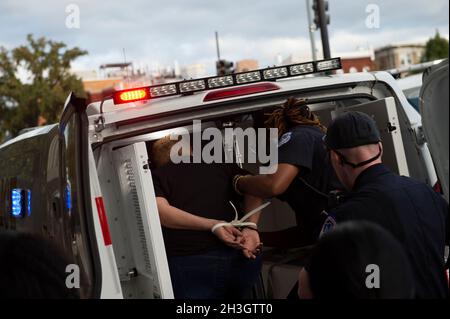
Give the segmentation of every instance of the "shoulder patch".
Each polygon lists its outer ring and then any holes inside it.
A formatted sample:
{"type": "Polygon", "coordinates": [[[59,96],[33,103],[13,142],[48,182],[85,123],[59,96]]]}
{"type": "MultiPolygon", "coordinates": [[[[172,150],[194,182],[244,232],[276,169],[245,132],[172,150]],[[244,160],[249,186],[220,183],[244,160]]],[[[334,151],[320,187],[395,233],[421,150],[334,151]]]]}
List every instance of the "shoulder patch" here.
{"type": "Polygon", "coordinates": [[[279,140],[278,145],[278,147],[280,147],[286,143],[291,139],[292,133],[293,132],[288,132],[284,134],[283,134],[279,140]]]}
{"type": "Polygon", "coordinates": [[[319,235],[319,238],[323,236],[326,233],[332,230],[333,230],[336,225],[336,221],[332,216],[328,216],[325,221],[322,227],[321,231],[319,235]]]}

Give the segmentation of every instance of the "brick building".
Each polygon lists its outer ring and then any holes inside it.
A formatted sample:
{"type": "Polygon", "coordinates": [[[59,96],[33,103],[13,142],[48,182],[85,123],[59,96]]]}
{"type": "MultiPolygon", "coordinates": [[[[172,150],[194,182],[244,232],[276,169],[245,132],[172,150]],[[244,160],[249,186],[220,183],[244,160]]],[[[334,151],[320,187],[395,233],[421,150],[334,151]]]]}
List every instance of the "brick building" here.
{"type": "Polygon", "coordinates": [[[244,60],[236,61],[235,72],[245,72],[255,70],[259,69],[258,68],[258,62],[257,60],[248,59],[244,60]]]}
{"type": "Polygon", "coordinates": [[[352,52],[347,52],[334,55],[341,58],[342,66],[342,72],[346,73],[367,72],[375,70],[376,66],[374,62],[375,58],[373,50],[369,49],[370,50],[360,50],[352,52]]]}
{"type": "Polygon", "coordinates": [[[375,59],[378,70],[383,70],[394,69],[420,63],[423,55],[425,51],[425,45],[421,44],[405,44],[401,45],[391,45],[376,49],[375,52],[375,59]]]}

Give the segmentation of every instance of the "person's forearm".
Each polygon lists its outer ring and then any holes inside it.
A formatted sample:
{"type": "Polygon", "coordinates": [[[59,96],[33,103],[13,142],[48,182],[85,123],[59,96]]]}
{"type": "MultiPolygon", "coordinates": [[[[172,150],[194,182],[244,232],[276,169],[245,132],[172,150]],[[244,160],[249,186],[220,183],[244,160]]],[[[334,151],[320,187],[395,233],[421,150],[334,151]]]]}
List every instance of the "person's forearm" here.
{"type": "Polygon", "coordinates": [[[237,185],[239,192],[243,193],[255,196],[255,197],[264,198],[264,199],[273,197],[276,195],[273,191],[273,183],[271,175],[257,175],[255,176],[247,176],[240,178],[237,185]]]}
{"type": "MultiPolygon", "coordinates": [[[[262,205],[263,201],[261,198],[246,194],[244,197],[244,214],[245,214],[258,207],[262,205]]],[[[258,224],[261,212],[258,212],[251,216],[245,221],[248,222],[252,222],[256,224],[258,224]]]]}
{"type": "Polygon", "coordinates": [[[160,219],[162,225],[168,228],[184,230],[192,230],[209,231],[219,221],[212,219],[210,219],[199,216],[194,215],[172,206],[168,204],[162,205],[158,203],[158,208],[160,219]]]}
{"type": "Polygon", "coordinates": [[[272,174],[240,177],[237,181],[237,187],[240,192],[243,193],[266,199],[274,197],[284,193],[292,182],[299,172],[299,168],[297,166],[285,163],[277,164],[276,172],[272,174]]]}

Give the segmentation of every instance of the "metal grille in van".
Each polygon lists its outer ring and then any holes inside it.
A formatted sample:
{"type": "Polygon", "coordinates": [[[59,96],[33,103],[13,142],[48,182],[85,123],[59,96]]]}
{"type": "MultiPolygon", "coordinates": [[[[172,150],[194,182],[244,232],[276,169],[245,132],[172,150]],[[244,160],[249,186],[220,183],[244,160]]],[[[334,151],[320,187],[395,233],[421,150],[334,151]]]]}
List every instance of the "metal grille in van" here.
{"type": "Polygon", "coordinates": [[[131,160],[125,160],[125,173],[128,183],[130,190],[130,194],[134,208],[134,210],[136,225],[139,240],[141,245],[141,249],[145,263],[145,269],[149,272],[147,273],[152,273],[152,269],[150,259],[148,252],[149,251],[147,246],[145,233],[142,219],[140,206],[136,188],[135,177],[132,167],[131,160]]]}

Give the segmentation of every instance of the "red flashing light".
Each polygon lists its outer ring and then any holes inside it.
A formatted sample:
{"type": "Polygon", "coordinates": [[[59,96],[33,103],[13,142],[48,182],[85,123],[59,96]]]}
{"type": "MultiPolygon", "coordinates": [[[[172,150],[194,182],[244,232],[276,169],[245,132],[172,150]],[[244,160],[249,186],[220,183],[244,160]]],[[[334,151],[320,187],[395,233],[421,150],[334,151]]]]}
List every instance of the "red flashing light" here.
{"type": "Polygon", "coordinates": [[[150,92],[149,87],[145,87],[141,88],[137,88],[118,91],[114,92],[113,97],[114,104],[120,104],[138,101],[141,101],[150,99],[150,92]]]}
{"type": "Polygon", "coordinates": [[[207,93],[204,99],[204,102],[222,99],[241,96],[270,91],[277,90],[281,88],[273,83],[258,83],[244,86],[229,88],[217,90],[207,93]]]}

